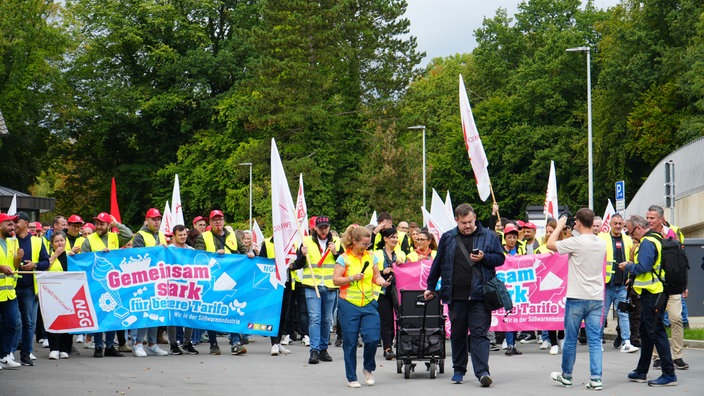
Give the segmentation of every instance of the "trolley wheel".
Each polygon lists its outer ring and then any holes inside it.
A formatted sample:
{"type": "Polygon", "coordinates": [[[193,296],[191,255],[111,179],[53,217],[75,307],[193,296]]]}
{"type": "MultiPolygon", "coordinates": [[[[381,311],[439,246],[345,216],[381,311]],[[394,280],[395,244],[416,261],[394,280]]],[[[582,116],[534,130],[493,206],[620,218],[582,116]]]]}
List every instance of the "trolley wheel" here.
{"type": "Polygon", "coordinates": [[[400,374],[402,373],[403,363],[404,362],[400,359],[398,359],[396,360],[397,366],[397,373],[400,374]]]}
{"type": "Polygon", "coordinates": [[[430,363],[430,377],[431,379],[435,379],[436,377],[436,373],[437,367],[435,362],[434,361],[430,363]]]}
{"type": "Polygon", "coordinates": [[[444,359],[440,359],[439,362],[439,373],[442,374],[444,373],[444,359]]]}
{"type": "Polygon", "coordinates": [[[410,363],[406,363],[404,366],[404,377],[405,379],[409,379],[410,377],[411,369],[411,365],[410,363]]]}

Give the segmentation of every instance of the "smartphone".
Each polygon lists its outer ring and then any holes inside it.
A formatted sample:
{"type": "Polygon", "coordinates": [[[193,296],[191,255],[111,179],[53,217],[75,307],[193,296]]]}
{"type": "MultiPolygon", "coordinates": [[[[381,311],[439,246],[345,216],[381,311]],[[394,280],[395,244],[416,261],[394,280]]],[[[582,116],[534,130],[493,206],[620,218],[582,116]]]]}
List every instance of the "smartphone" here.
{"type": "Polygon", "coordinates": [[[473,249],[471,253],[476,255],[479,254],[480,250],[475,248],[476,249],[473,249]]]}

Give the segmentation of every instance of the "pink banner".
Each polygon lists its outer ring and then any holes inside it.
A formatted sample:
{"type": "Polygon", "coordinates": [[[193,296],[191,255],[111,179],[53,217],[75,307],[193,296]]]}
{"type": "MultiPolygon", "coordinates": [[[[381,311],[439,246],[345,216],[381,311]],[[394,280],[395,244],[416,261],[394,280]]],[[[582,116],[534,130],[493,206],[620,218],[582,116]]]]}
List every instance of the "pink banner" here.
{"type": "MultiPolygon", "coordinates": [[[[503,266],[497,268],[497,276],[504,281],[514,303],[514,308],[512,313],[506,316],[503,309],[494,311],[492,315],[492,331],[553,330],[562,330],[564,326],[564,309],[568,264],[568,256],[549,253],[537,255],[513,256],[507,257],[503,266]]],[[[425,290],[427,286],[427,279],[432,261],[421,261],[413,263],[406,263],[394,268],[397,290],[425,290]]]]}

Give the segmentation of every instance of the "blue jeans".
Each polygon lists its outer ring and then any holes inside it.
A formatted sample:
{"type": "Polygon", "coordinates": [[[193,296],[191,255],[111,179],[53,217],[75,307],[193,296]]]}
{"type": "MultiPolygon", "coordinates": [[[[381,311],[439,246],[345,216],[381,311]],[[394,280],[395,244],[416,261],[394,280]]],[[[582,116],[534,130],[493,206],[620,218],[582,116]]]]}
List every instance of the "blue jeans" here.
{"type": "Polygon", "coordinates": [[[38,304],[37,296],[34,292],[33,286],[29,287],[16,289],[17,299],[19,305],[19,309],[22,328],[21,329],[21,355],[27,355],[33,351],[33,346],[37,312],[38,304]]]}
{"type": "Polygon", "coordinates": [[[3,358],[12,352],[17,335],[21,332],[21,325],[19,308],[17,299],[0,302],[0,358],[3,358]]]}
{"type": "Polygon", "coordinates": [[[327,349],[331,331],[333,310],[337,297],[338,289],[329,289],[324,286],[318,286],[318,290],[320,294],[320,298],[318,298],[313,288],[305,288],[305,292],[307,308],[309,319],[310,350],[322,351],[327,349]]]}
{"type": "MultiPolygon", "coordinates": [[[[604,315],[606,317],[611,309],[612,305],[617,311],[622,342],[630,341],[630,322],[628,313],[617,310],[618,303],[627,301],[627,291],[626,287],[622,285],[618,286],[611,286],[607,285],[605,288],[604,315]]],[[[604,326],[601,327],[601,337],[603,340],[604,334],[604,326]]]]}
{"type": "Polygon", "coordinates": [[[363,366],[365,370],[372,372],[376,369],[375,355],[380,337],[380,318],[377,310],[378,304],[375,300],[362,307],[357,306],[346,301],[341,298],[338,303],[338,316],[342,330],[343,342],[343,351],[346,375],[348,382],[357,381],[356,369],[357,365],[357,338],[359,334],[364,342],[363,357],[363,366]]]}
{"type": "MultiPolygon", "coordinates": [[[[107,348],[114,347],[115,343],[115,331],[109,331],[105,333],[105,344],[107,348]]],[[[103,334],[102,332],[100,333],[93,333],[94,342],[95,344],[95,348],[103,348],[104,345],[103,334]]]]}
{"type": "Polygon", "coordinates": [[[572,376],[573,368],[576,358],[576,351],[578,335],[582,320],[584,319],[589,350],[590,374],[590,379],[601,379],[602,373],[602,347],[600,334],[602,326],[601,322],[604,302],[600,300],[586,300],[567,298],[565,306],[565,337],[563,346],[562,365],[562,372],[567,378],[572,376]]]}
{"type": "Polygon", "coordinates": [[[158,327],[150,327],[148,328],[141,328],[137,330],[136,334],[135,343],[142,343],[145,339],[145,335],[149,346],[150,345],[156,344],[157,340],[156,341],[157,335],[158,327]]]}

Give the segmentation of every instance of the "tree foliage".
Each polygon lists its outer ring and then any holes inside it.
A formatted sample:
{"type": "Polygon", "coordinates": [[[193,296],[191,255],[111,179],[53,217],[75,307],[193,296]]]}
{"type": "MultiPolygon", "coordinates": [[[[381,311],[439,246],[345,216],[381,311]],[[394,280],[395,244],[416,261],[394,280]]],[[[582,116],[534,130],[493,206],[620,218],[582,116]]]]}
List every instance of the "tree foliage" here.
{"type": "Polygon", "coordinates": [[[124,221],[138,227],[147,208],[160,207],[170,198],[174,174],[178,172],[188,219],[219,207],[235,225],[247,225],[249,189],[248,163],[252,162],[254,214],[266,229],[270,221],[270,141],[276,138],[292,191],[297,191],[297,174],[303,174],[310,215],[328,214],[337,226],[366,222],[372,211],[389,210],[394,217],[419,221],[422,201],[422,147],[420,131],[407,128],[418,124],[426,127],[428,190],[450,191],[454,202],[473,202],[482,218],[489,216],[490,204],[479,203],[461,129],[458,100],[458,76],[462,73],[487,156],[493,189],[504,216],[522,217],[526,206],[543,203],[550,159],[556,162],[560,203],[575,208],[587,205],[587,116],[586,53],[564,51],[571,47],[589,46],[591,63],[596,211],[602,212],[616,180],[626,180],[627,191],[636,191],[655,165],[668,153],[702,134],[704,123],[704,0],[626,0],[606,11],[579,0],[527,0],[512,18],[501,8],[475,32],[478,46],[470,53],[434,59],[422,70],[416,69],[422,57],[409,30],[405,0],[73,0],[64,2],[0,0],[0,105],[12,135],[0,142],[2,185],[57,197],[57,212],[90,216],[109,207],[110,178],[115,177],[124,221]]]}

